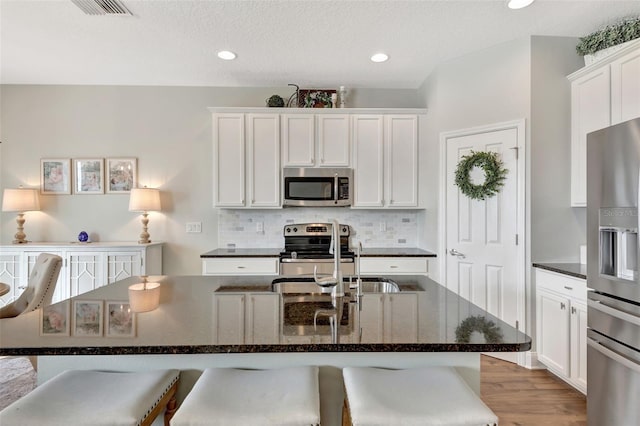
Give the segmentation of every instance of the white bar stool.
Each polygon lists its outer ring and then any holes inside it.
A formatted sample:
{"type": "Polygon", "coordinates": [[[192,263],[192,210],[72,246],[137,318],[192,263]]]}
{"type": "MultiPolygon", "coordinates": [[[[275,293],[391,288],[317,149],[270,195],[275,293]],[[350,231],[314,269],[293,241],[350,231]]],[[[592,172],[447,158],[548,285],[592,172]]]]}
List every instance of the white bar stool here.
{"type": "Polygon", "coordinates": [[[0,425],[5,426],[40,426],[89,425],[148,426],[166,408],[164,423],[168,425],[171,417],[176,408],[175,395],[180,374],[179,370],[165,370],[142,372],[111,372],[74,370],[63,372],[38,387],[0,412],[0,425]]]}
{"type": "Polygon", "coordinates": [[[236,426],[275,425],[286,426],[320,425],[320,414],[318,366],[305,366],[266,370],[245,370],[229,368],[211,368],[205,370],[183,402],[171,422],[171,426],[199,426],[232,425],[236,426]]]}
{"type": "Polygon", "coordinates": [[[343,411],[343,425],[365,426],[384,425],[423,426],[427,425],[450,426],[473,426],[498,425],[498,418],[481,400],[452,367],[433,367],[399,370],[392,370],[364,367],[348,367],[343,369],[343,373],[346,395],[343,411]]]}

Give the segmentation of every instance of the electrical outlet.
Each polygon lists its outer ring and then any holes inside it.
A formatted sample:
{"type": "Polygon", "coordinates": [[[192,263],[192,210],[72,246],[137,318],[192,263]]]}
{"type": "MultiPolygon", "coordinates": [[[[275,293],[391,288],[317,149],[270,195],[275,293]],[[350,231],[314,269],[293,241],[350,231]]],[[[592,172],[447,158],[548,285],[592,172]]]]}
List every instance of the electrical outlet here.
{"type": "Polygon", "coordinates": [[[189,233],[201,233],[202,231],[202,226],[201,222],[190,222],[186,223],[186,232],[189,233]]]}

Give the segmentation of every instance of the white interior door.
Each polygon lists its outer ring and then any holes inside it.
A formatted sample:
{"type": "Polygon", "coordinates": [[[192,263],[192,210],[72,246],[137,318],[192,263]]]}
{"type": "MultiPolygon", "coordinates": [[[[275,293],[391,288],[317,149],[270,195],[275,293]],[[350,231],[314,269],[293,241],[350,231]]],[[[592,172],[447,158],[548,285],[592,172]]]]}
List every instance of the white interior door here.
{"type": "MultiPolygon", "coordinates": [[[[518,310],[524,307],[524,285],[524,276],[519,276],[519,262],[523,262],[522,243],[519,239],[519,209],[518,184],[519,150],[519,139],[522,129],[517,126],[496,127],[494,131],[487,128],[443,135],[446,152],[446,196],[444,216],[445,238],[445,280],[447,288],[515,327],[522,313],[518,310]],[[497,195],[482,201],[472,199],[461,193],[455,183],[455,172],[461,158],[472,151],[498,152],[508,173],[501,190],[497,195]]],[[[475,167],[470,174],[472,182],[477,185],[484,181],[484,171],[475,167]]],[[[500,354],[500,358],[515,362],[517,354],[500,354]]]]}

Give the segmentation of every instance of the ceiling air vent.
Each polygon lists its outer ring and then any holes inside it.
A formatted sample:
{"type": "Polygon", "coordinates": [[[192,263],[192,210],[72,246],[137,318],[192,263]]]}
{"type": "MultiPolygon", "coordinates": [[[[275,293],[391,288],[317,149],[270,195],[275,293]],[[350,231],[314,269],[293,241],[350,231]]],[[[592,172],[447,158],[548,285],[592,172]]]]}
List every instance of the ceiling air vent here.
{"type": "Polygon", "coordinates": [[[124,5],[121,1],[117,0],[70,0],[87,15],[113,15],[132,16],[132,14],[124,5]]]}

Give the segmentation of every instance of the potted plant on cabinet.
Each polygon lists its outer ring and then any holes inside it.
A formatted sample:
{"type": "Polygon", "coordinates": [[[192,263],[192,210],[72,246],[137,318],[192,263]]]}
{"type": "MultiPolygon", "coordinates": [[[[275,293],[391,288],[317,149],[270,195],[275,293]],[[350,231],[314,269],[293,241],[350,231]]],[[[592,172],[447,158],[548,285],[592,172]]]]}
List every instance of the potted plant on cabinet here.
{"type": "Polygon", "coordinates": [[[577,53],[585,58],[585,65],[589,65],[594,62],[622,48],[628,43],[640,38],[640,17],[634,17],[625,19],[615,24],[609,25],[584,37],[582,37],[576,47],[577,53]]]}

